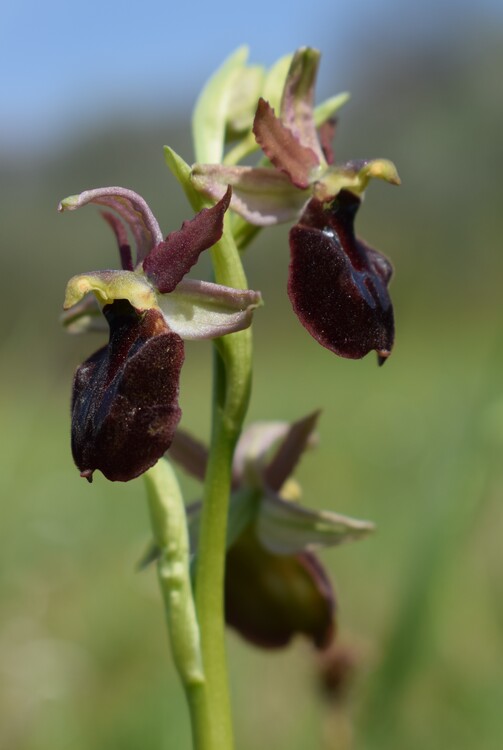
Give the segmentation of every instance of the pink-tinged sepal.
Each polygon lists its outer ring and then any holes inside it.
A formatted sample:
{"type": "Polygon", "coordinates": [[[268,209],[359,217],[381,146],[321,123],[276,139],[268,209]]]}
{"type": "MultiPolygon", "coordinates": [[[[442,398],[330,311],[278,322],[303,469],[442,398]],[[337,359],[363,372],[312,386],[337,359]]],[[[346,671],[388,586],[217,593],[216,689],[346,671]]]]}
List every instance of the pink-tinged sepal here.
{"type": "Polygon", "coordinates": [[[62,212],[68,210],[75,210],[90,203],[113,209],[125,223],[131,232],[136,242],[137,255],[136,262],[139,263],[143,260],[153,247],[164,239],[158,223],[147,203],[140,195],[129,189],[118,187],[107,187],[87,190],[77,195],[70,196],[59,203],[58,210],[62,212]]]}
{"type": "Polygon", "coordinates": [[[312,148],[302,145],[289,128],[275,115],[274,111],[264,99],[260,98],[258,104],[253,127],[253,131],[257,142],[273,165],[288,176],[295,187],[306,190],[315,177],[320,163],[319,158],[312,148]]]}
{"type": "Polygon", "coordinates": [[[342,357],[360,358],[375,349],[381,363],[390,355],[394,339],[394,323],[393,310],[387,287],[392,273],[392,266],[385,257],[355,237],[353,225],[360,199],[344,189],[328,207],[316,199],[310,201],[299,223],[290,230],[291,259],[289,273],[288,292],[293,308],[302,324],[319,343],[342,357]]]}
{"type": "Polygon", "coordinates": [[[240,290],[209,282],[190,279],[183,279],[172,293],[158,296],[158,304],[170,329],[186,340],[195,340],[212,339],[247,328],[251,323],[254,310],[262,304],[261,293],[251,290],[240,290]]]}
{"type": "Polygon", "coordinates": [[[72,404],[72,453],[82,476],[90,481],[95,470],[99,470],[111,481],[127,481],[136,477],[155,464],[169,447],[181,415],[178,398],[180,372],[184,357],[183,343],[179,336],[169,330],[161,314],[154,309],[140,314],[126,300],[117,300],[103,309],[110,328],[109,344],[94,354],[79,367],[74,378],[72,404]]]}
{"type": "Polygon", "coordinates": [[[214,200],[220,200],[225,193],[228,185],[232,186],[232,197],[230,207],[251,224],[258,226],[268,226],[283,222],[296,220],[310,197],[310,191],[300,189],[294,185],[287,174],[279,170],[266,167],[230,166],[215,164],[194,164],[191,173],[191,182],[197,190],[214,200]]]}
{"type": "Polygon", "coordinates": [[[314,95],[320,56],[319,50],[305,47],[296,51],[292,59],[286,80],[281,103],[281,119],[285,126],[289,128],[300,144],[314,152],[320,165],[326,166],[323,153],[317,135],[314,114],[314,95]]]}
{"type": "Polygon", "coordinates": [[[321,124],[318,128],[318,136],[321,149],[328,165],[333,165],[335,158],[332,144],[335,136],[337,121],[335,117],[330,117],[321,124]]]}
{"type": "Polygon", "coordinates": [[[123,222],[114,214],[110,212],[102,212],[102,216],[112,229],[117,241],[119,253],[121,260],[121,265],[123,270],[132,271],[134,270],[134,266],[132,253],[127,234],[126,228],[123,222]]]}

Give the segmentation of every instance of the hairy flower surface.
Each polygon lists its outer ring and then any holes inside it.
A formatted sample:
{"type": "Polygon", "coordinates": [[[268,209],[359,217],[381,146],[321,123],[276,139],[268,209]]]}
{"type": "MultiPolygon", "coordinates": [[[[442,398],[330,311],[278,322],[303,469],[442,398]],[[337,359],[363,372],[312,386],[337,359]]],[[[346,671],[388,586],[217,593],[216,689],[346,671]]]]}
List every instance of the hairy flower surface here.
{"type": "MultiPolygon", "coordinates": [[[[302,454],[312,442],[318,412],[292,424],[277,422],[256,423],[244,432],[237,446],[233,464],[233,491],[230,508],[225,587],[225,609],[227,623],[253,644],[271,648],[285,646],[298,634],[305,635],[317,648],[325,648],[332,640],[335,630],[335,599],[329,578],[313,550],[317,547],[335,545],[367,535],[373,528],[372,524],[325,511],[315,511],[302,506],[297,500],[299,489],[291,476],[302,454]]],[[[179,463],[191,474],[202,480],[206,472],[207,449],[184,431],[177,430],[170,453],[171,458],[179,463]]],[[[200,503],[189,507],[192,543],[196,554],[200,503]]]]}
{"type": "Polygon", "coordinates": [[[302,324],[319,343],[339,355],[350,358],[360,358],[376,349],[381,365],[391,352],[394,338],[394,323],[393,310],[387,287],[392,274],[392,267],[387,258],[355,237],[353,222],[361,200],[345,189],[327,206],[313,197],[299,221],[290,231],[291,260],[289,269],[288,292],[294,310],[302,324]]]}
{"type": "Polygon", "coordinates": [[[204,209],[164,239],[156,219],[143,199],[133,191],[115,187],[87,191],[62,201],[58,210],[73,210],[89,203],[101,205],[114,210],[103,215],[116,235],[123,269],[92,272],[75,276],[68,282],[64,305],[63,321],[71,331],[100,329],[104,323],[109,325],[109,342],[79,367],[74,378],[72,408],[72,453],[82,476],[90,480],[97,468],[110,480],[126,481],[139,475],[152,466],[168,448],[181,415],[178,403],[179,379],[184,356],[183,339],[209,339],[240,330],[250,325],[253,310],[260,304],[260,294],[251,290],[238,290],[207,282],[183,279],[201,253],[220,240],[224,216],[230,201],[230,189],[213,208],[204,209]],[[136,244],[136,264],[128,240],[128,229],[136,244]]]}

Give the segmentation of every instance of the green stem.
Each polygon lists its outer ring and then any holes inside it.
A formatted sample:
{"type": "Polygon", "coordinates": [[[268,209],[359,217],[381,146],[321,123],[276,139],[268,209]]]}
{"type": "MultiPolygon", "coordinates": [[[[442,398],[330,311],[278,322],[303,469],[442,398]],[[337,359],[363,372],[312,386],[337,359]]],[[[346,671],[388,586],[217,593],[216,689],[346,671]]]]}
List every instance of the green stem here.
{"type": "MultiPolygon", "coordinates": [[[[214,379],[212,413],[212,436],[205,481],[204,499],[200,524],[196,573],[196,605],[201,637],[201,648],[206,682],[192,693],[190,698],[193,721],[196,750],[233,750],[233,737],[225,647],[224,590],[226,540],[234,447],[239,437],[248,406],[251,384],[252,361],[251,330],[246,330],[225,336],[215,342],[214,359],[214,379]]],[[[218,283],[236,288],[247,289],[247,282],[232,231],[230,217],[225,216],[223,237],[211,250],[215,279],[218,283]]],[[[194,210],[200,210],[206,203],[205,198],[196,192],[190,183],[190,168],[172,149],[165,147],[165,155],[167,163],[181,183],[194,210]]]]}
{"type": "MultiPolygon", "coordinates": [[[[157,464],[144,474],[147,492],[148,503],[154,542],[158,551],[157,564],[159,582],[163,597],[168,628],[174,661],[184,687],[190,708],[194,737],[204,728],[204,717],[201,713],[198,698],[205,683],[202,665],[199,630],[192,591],[190,576],[190,552],[185,507],[176,477],[170,465],[165,459],[160,459],[157,464]]],[[[198,742],[197,747],[206,747],[198,742]]]]}
{"type": "MultiPolygon", "coordinates": [[[[205,483],[204,498],[200,525],[196,577],[196,605],[201,634],[201,646],[206,682],[201,697],[205,704],[211,723],[211,735],[204,746],[213,750],[231,750],[233,743],[231,712],[228,684],[225,645],[224,588],[227,524],[232,474],[232,462],[235,445],[240,434],[249,401],[251,378],[251,333],[249,329],[219,339],[214,354],[214,375],[212,437],[205,483]]],[[[212,253],[216,282],[246,289],[246,282],[237,249],[229,232],[225,231],[222,239],[212,253]]]]}

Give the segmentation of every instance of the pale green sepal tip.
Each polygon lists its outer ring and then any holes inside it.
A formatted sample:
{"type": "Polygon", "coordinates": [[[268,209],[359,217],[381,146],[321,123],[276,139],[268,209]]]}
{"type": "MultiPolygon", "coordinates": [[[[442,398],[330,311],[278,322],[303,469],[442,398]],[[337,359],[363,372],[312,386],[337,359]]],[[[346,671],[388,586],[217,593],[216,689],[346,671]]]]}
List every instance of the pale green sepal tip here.
{"type": "Polygon", "coordinates": [[[76,208],[78,204],[80,196],[78,195],[73,195],[69,196],[61,201],[58,206],[58,211],[62,212],[66,210],[72,210],[76,208]]]}
{"type": "Polygon", "coordinates": [[[400,185],[401,181],[394,163],[386,159],[377,159],[369,162],[361,171],[362,177],[369,179],[374,178],[382,179],[392,184],[400,185]]]}
{"type": "Polygon", "coordinates": [[[314,119],[316,127],[318,127],[332,117],[342,106],[348,102],[351,97],[350,92],[344,92],[331,97],[315,107],[314,110],[314,119]]]}
{"type": "Polygon", "coordinates": [[[134,272],[126,271],[107,271],[99,273],[78,275],[71,278],[67,284],[63,309],[67,310],[81,301],[88,293],[93,292],[99,302],[103,305],[110,304],[117,299],[127,299],[137,310],[144,310],[158,307],[157,298],[154,289],[146,280],[134,272]]]}
{"type": "Polygon", "coordinates": [[[211,204],[203,195],[196,190],[191,179],[192,168],[174,150],[168,146],[164,146],[164,157],[167,165],[174,176],[182,187],[188,200],[194,211],[198,211],[211,204]]]}
{"type": "Polygon", "coordinates": [[[179,181],[182,185],[186,181],[190,181],[191,167],[185,162],[183,158],[176,153],[173,149],[168,146],[164,146],[164,155],[167,166],[168,166],[173,174],[179,181]]]}
{"type": "Polygon", "coordinates": [[[384,159],[375,159],[365,164],[357,171],[350,165],[338,167],[330,167],[325,174],[315,186],[314,191],[315,197],[320,200],[331,200],[343,189],[348,190],[358,196],[363,194],[372,178],[381,179],[395,185],[402,184],[395,166],[391,161],[384,159]]]}

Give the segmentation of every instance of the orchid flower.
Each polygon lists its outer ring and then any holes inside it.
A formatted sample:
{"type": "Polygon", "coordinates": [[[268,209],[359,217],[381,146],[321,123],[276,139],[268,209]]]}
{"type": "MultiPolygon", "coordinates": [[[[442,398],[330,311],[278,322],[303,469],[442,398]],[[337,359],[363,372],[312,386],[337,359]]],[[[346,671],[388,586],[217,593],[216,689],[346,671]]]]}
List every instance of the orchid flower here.
{"type": "Polygon", "coordinates": [[[349,190],[358,196],[362,195],[372,177],[379,178],[394,184],[400,182],[395,166],[387,159],[350,161],[336,166],[330,142],[336,129],[333,114],[348,97],[334,97],[316,112],[314,105],[314,92],[320,56],[319,51],[309,48],[301,48],[293,56],[284,85],[278,117],[268,101],[259,97],[252,129],[256,140],[269,162],[255,167],[241,165],[193,164],[191,176],[192,184],[201,192],[215,200],[221,199],[230,184],[233,189],[231,208],[253,225],[264,226],[295,220],[300,216],[308,201],[313,197],[329,203],[343,189],[349,190]],[[320,114],[325,118],[318,128],[320,114]]]}
{"type": "Polygon", "coordinates": [[[266,99],[259,98],[253,125],[253,132],[269,163],[259,167],[197,164],[193,166],[191,179],[197,189],[214,199],[220,199],[229,185],[234,189],[230,207],[252,225],[263,226],[294,220],[298,222],[290,232],[291,259],[288,292],[293,308],[302,324],[319,343],[342,357],[360,358],[375,349],[381,365],[390,354],[394,338],[393,312],[387,288],[392,272],[391,264],[385,257],[355,237],[353,224],[363,193],[372,177],[383,179],[393,184],[400,184],[396,169],[390,161],[382,159],[353,161],[336,166],[330,142],[335,130],[335,120],[329,116],[318,129],[314,110],[314,91],[320,55],[315,49],[302,48],[294,55],[286,78],[278,117],[266,99]]]}
{"type": "MultiPolygon", "coordinates": [[[[325,648],[332,640],[335,630],[335,598],[330,580],[314,551],[316,547],[337,545],[343,542],[362,538],[373,530],[373,524],[326,511],[317,511],[306,508],[297,501],[300,489],[291,476],[302,454],[314,441],[314,431],[319,413],[316,412],[292,424],[281,422],[256,423],[243,432],[236,449],[233,464],[233,489],[230,508],[225,587],[226,622],[252,643],[269,648],[286,646],[297,633],[306,636],[318,648],[325,648]]],[[[185,432],[176,430],[169,456],[195,478],[204,480],[208,453],[205,446],[185,432]]],[[[192,549],[197,555],[197,545],[200,503],[196,503],[188,508],[192,549]]]]}
{"type": "Polygon", "coordinates": [[[139,475],[152,466],[168,449],[181,415],[178,398],[180,372],[184,357],[183,339],[210,339],[243,329],[250,325],[253,311],[261,302],[260,293],[250,290],[239,290],[207,282],[184,278],[201,253],[219,240],[222,234],[224,215],[229,205],[231,189],[212,208],[204,209],[164,239],[157,221],[144,199],[132,191],[116,187],[89,190],[61,201],[59,211],[74,210],[90,203],[114,210],[103,214],[116,236],[122,269],[91,272],[75,276],[68,282],[64,304],[63,321],[71,331],[101,329],[100,320],[109,324],[109,343],[84,362],[77,370],[73,385],[72,414],[72,453],[82,476],[90,481],[97,468],[110,480],[126,481],[139,475]],[[128,229],[136,243],[136,256],[134,260],[128,237],[128,229]]]}

